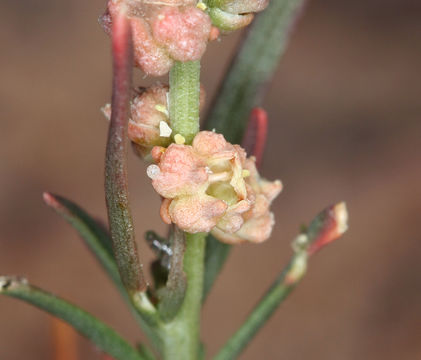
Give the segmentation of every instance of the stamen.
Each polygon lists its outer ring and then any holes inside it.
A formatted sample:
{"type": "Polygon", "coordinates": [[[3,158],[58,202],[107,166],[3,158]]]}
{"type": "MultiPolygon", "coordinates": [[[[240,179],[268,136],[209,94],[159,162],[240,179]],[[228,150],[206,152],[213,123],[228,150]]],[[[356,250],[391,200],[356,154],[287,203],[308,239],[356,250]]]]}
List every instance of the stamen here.
{"type": "Polygon", "coordinates": [[[180,145],[185,144],[185,138],[180,134],[176,134],[174,137],[175,143],[180,145]]]}

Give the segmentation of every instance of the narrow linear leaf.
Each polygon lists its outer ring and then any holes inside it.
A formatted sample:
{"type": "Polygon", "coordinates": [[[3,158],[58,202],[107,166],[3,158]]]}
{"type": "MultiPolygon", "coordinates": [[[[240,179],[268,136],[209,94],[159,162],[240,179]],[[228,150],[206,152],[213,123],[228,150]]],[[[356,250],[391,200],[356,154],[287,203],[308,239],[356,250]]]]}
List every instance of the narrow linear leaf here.
{"type": "MultiPolygon", "coordinates": [[[[216,131],[223,134],[228,141],[235,143],[241,143],[244,135],[250,113],[253,107],[258,106],[263,98],[265,86],[272,76],[286,48],[290,29],[296,18],[299,10],[306,0],[272,0],[267,9],[257,16],[245,36],[236,55],[233,59],[224,78],[224,81],[217,92],[218,96],[215,100],[205,123],[205,128],[209,130],[216,129],[216,131]]],[[[206,244],[205,296],[209,291],[228,257],[231,246],[222,244],[212,236],[208,236],[206,244]]]]}
{"type": "Polygon", "coordinates": [[[158,308],[161,316],[164,321],[168,321],[172,320],[179,310],[183,302],[187,286],[187,282],[183,267],[183,261],[185,249],[185,235],[178,227],[174,226],[171,236],[172,248],[172,254],[170,262],[170,268],[166,285],[163,289],[160,290],[158,295],[160,300],[159,306],[158,308]]]}
{"type": "Polygon", "coordinates": [[[235,334],[231,337],[214,358],[214,360],[229,360],[236,359],[241,352],[245,349],[255,335],[271,316],[279,306],[288,296],[304,276],[307,270],[307,265],[309,257],[326,245],[340,238],[348,228],[347,224],[348,214],[344,203],[338,203],[338,204],[328,207],[315,217],[306,232],[297,236],[292,245],[294,254],[288,264],[247,318],[235,334]]]}
{"type": "Polygon", "coordinates": [[[113,281],[118,289],[121,295],[129,306],[136,320],[148,335],[156,348],[160,348],[160,341],[154,333],[150,326],[144,319],[140,317],[138,311],[134,308],[133,303],[128,294],[121,280],[117,265],[112,252],[112,248],[111,239],[106,229],[76,204],[62,197],[48,193],[44,193],[43,198],[47,205],[51,207],[76,229],[87,245],[113,281]]]}
{"type": "Polygon", "coordinates": [[[304,0],[272,0],[265,11],[258,15],[249,29],[236,55],[232,61],[216,98],[206,122],[206,128],[210,130],[215,128],[217,132],[223,133],[227,140],[234,143],[240,143],[242,139],[251,109],[259,104],[263,98],[265,86],[273,75],[281,57],[285,51],[289,35],[289,31],[304,0]]]}
{"type": "Polygon", "coordinates": [[[114,20],[112,34],[113,62],[113,82],[112,109],[106,153],[105,172],[105,187],[108,215],[114,252],[116,260],[123,284],[130,294],[147,289],[136,248],[133,222],[129,205],[127,167],[128,138],[127,134],[129,101],[131,84],[132,62],[131,29],[127,17],[121,14],[114,20]]]}
{"type": "Polygon", "coordinates": [[[106,271],[125,298],[127,298],[127,293],[121,281],[117,266],[112,251],[112,244],[108,232],[103,227],[81,208],[74,203],[60,196],[49,193],[44,193],[43,198],[46,204],[52,208],[70,224],[75,228],[106,271]]]}
{"type": "Polygon", "coordinates": [[[0,279],[0,294],[20,299],[37,307],[67,322],[83,335],[89,339],[94,343],[102,350],[110,355],[117,360],[146,360],[135,349],[114,330],[92,315],[76,306],[62,299],[33,286],[29,285],[26,280],[3,276],[0,279]]]}

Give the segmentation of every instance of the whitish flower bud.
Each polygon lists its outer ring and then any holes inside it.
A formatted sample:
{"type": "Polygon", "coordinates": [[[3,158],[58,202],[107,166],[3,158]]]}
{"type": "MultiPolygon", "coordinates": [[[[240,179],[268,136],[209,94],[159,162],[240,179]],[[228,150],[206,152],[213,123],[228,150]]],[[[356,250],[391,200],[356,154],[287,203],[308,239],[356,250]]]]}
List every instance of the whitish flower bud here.
{"type": "Polygon", "coordinates": [[[280,181],[270,182],[260,178],[255,166],[255,158],[246,158],[246,152],[239,146],[228,143],[222,135],[207,131],[202,131],[197,134],[193,141],[192,145],[182,145],[172,144],[166,149],[156,146],[152,151],[152,156],[158,165],[151,165],[148,169],[154,189],[164,198],[161,208],[161,216],[165,222],[177,224],[182,230],[192,233],[201,232],[211,232],[222,241],[233,244],[240,243],[245,241],[256,242],[262,242],[269,237],[274,223],[273,214],[269,211],[269,207],[274,198],[278,195],[282,187],[280,181]]]}

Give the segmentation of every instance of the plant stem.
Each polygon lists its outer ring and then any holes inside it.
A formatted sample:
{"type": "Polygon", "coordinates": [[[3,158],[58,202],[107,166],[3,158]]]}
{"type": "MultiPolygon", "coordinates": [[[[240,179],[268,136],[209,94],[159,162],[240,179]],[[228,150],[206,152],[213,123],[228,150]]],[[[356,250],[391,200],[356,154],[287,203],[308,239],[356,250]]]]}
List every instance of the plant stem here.
{"type": "Polygon", "coordinates": [[[199,109],[200,87],[200,61],[192,62],[175,62],[170,72],[169,79],[170,85],[169,108],[171,127],[173,131],[172,135],[180,134],[184,137],[187,144],[190,144],[199,130],[199,109]]]}
{"type": "MultiPolygon", "coordinates": [[[[166,323],[162,323],[159,330],[163,344],[162,349],[163,358],[167,360],[197,360],[200,348],[200,315],[204,277],[204,271],[205,233],[192,234],[186,233],[186,245],[183,263],[183,268],[187,281],[187,285],[183,302],[174,318],[166,323]]],[[[186,144],[190,144],[199,130],[200,70],[200,61],[193,62],[176,62],[170,72],[169,110],[171,126],[173,130],[173,136],[179,134],[184,137],[186,144]]]]}
{"type": "Polygon", "coordinates": [[[214,360],[228,360],[235,359],[241,353],[261,327],[262,327],[278,307],[286,298],[295,287],[304,273],[299,276],[291,278],[291,272],[295,270],[302,265],[303,261],[307,261],[304,253],[296,253],[279,277],[275,281],[259,303],[255,307],[242,325],[232,337],[228,341],[214,358],[214,360]]]}
{"type": "Polygon", "coordinates": [[[341,237],[348,228],[347,222],[348,216],[345,203],[341,202],[326,208],[316,216],[310,224],[306,231],[298,235],[292,244],[294,254],[288,264],[250,314],[246,320],[233,336],[231,337],[215,357],[214,360],[227,360],[236,359],[238,356],[250,342],[259,329],[264,325],[277,308],[287,297],[306,273],[308,260],[314,253],[333,241],[341,237]]]}
{"type": "Polygon", "coordinates": [[[197,234],[186,234],[186,250],[184,256],[184,269],[187,279],[187,288],[184,300],[179,312],[174,320],[162,326],[163,348],[163,358],[167,360],[197,360],[200,347],[200,315],[203,286],[204,254],[206,233],[199,233],[197,234]]]}

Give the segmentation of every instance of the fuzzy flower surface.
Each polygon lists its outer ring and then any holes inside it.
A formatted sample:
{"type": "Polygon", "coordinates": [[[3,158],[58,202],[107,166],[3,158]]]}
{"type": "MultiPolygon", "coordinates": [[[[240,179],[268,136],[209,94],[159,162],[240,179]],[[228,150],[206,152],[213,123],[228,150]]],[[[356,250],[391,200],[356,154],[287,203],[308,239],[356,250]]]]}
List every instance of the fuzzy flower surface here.
{"type": "Polygon", "coordinates": [[[154,76],[165,75],[170,69],[175,61],[182,61],[182,62],[199,60],[205,51],[208,40],[213,39],[211,21],[209,15],[197,7],[196,0],[161,0],[157,1],[135,0],[109,0],[105,14],[99,19],[106,32],[110,32],[111,24],[119,12],[124,12],[130,21],[132,32],[135,65],[140,68],[147,74],[154,76]]]}
{"type": "Polygon", "coordinates": [[[274,223],[274,217],[269,208],[272,202],[282,190],[282,185],[279,180],[271,182],[261,178],[256,169],[254,157],[247,158],[244,149],[239,146],[228,143],[221,134],[208,131],[201,131],[195,136],[192,145],[172,144],[167,148],[156,146],[152,149],[152,156],[156,163],[148,167],[147,172],[152,181],[153,188],[163,197],[160,213],[163,221],[169,224],[174,223],[183,230],[190,233],[210,232],[221,241],[232,244],[247,242],[259,243],[269,239],[274,223]]]}

